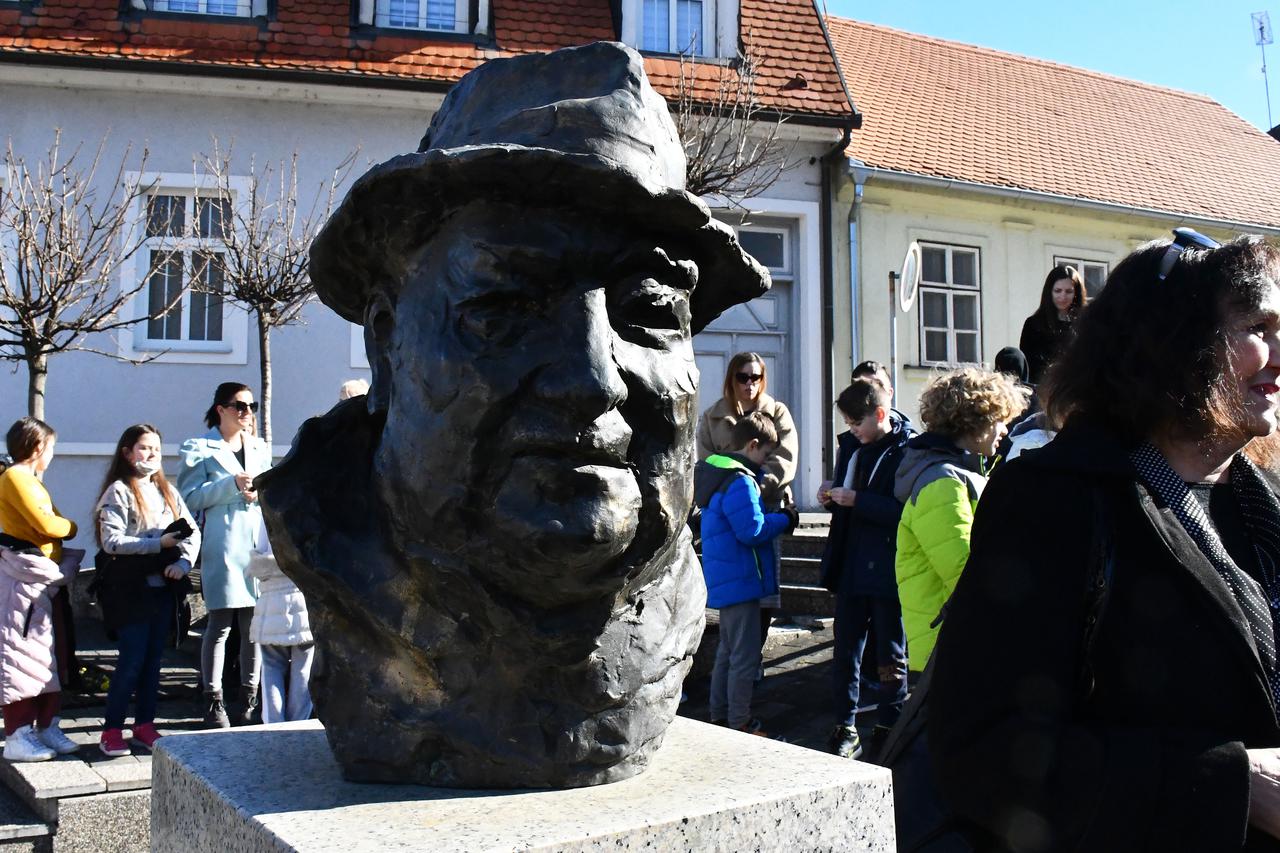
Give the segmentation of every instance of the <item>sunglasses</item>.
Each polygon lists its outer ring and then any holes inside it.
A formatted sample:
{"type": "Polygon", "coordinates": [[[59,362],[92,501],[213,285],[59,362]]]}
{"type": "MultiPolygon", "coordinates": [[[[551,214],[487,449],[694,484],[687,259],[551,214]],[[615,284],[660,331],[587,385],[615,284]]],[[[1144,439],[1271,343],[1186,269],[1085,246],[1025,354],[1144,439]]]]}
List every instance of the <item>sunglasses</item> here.
{"type": "Polygon", "coordinates": [[[1221,244],[1214,240],[1189,228],[1177,228],[1173,230],[1174,239],[1166,250],[1161,260],[1158,276],[1158,280],[1164,281],[1184,251],[1189,248],[1212,249],[1220,248],[1221,244]]]}
{"type": "Polygon", "coordinates": [[[239,415],[244,415],[252,412],[257,413],[260,405],[256,402],[246,403],[242,401],[231,401],[222,405],[226,408],[235,408],[239,415]]]}
{"type": "Polygon", "coordinates": [[[743,372],[735,372],[735,378],[737,382],[744,385],[757,383],[763,381],[763,374],[754,374],[743,372]]]}

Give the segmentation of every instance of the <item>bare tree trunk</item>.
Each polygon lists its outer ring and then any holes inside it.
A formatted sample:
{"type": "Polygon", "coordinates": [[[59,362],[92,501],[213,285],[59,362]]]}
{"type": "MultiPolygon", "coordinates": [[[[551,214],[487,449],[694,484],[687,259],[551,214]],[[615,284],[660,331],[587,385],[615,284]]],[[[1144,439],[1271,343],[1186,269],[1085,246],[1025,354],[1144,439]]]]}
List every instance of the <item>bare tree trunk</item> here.
{"type": "Polygon", "coordinates": [[[41,420],[45,420],[45,392],[48,374],[48,355],[40,354],[28,358],[28,411],[30,416],[41,420]]]}
{"type": "Polygon", "coordinates": [[[257,312],[260,359],[260,370],[261,386],[260,390],[261,426],[261,436],[270,446],[271,442],[271,385],[270,324],[261,312],[257,312]]]}

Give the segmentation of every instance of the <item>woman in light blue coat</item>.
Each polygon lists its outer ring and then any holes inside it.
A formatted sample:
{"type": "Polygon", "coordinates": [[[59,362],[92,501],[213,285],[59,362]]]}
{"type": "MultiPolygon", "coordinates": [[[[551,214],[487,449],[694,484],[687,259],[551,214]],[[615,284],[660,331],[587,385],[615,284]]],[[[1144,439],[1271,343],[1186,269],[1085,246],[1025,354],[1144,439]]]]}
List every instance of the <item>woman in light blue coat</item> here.
{"type": "Polygon", "coordinates": [[[250,625],[257,593],[256,583],[246,571],[261,527],[261,513],[252,479],[272,465],[270,447],[256,436],[255,414],[258,407],[249,388],[241,383],[220,383],[204,420],[211,429],[205,436],[188,440],[180,448],[181,465],[177,480],[179,491],[191,511],[202,515],[201,585],[209,616],[202,646],[202,683],[207,699],[206,725],[223,728],[230,726],[222,691],[226,644],[234,620],[239,623],[242,694],[245,704],[240,720],[249,722],[256,707],[260,662],[258,648],[249,641],[250,625]]]}

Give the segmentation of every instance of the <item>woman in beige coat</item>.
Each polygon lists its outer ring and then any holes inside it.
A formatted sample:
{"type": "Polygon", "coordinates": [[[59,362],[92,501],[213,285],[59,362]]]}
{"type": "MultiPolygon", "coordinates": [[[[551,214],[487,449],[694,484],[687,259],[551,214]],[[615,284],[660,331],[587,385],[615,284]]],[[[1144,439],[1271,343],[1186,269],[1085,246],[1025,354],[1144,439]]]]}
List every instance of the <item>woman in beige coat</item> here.
{"type": "Polygon", "coordinates": [[[778,433],[779,444],[772,457],[764,466],[764,477],[761,486],[761,497],[766,510],[776,510],[793,502],[790,487],[797,471],[798,437],[788,407],[767,394],[767,371],[762,357],[753,351],[736,354],[731,360],[724,380],[722,397],[702,414],[697,433],[697,456],[700,461],[713,453],[731,452],[738,449],[732,446],[731,434],[733,427],[744,415],[758,410],[769,417],[778,433]]]}
{"type": "MultiPolygon", "coordinates": [[[[777,511],[794,503],[790,486],[797,471],[798,437],[791,415],[786,405],[767,394],[767,369],[762,357],[755,352],[743,352],[731,357],[722,388],[722,397],[702,414],[696,437],[698,459],[702,460],[714,453],[736,452],[731,436],[734,425],[747,414],[758,410],[770,418],[778,434],[779,443],[772,456],[763,466],[764,472],[761,484],[761,499],[766,512],[777,511]]],[[[777,594],[761,599],[761,644],[766,640],[774,609],[781,607],[781,595],[777,594]]],[[[774,547],[777,554],[778,542],[775,538],[774,547]]]]}

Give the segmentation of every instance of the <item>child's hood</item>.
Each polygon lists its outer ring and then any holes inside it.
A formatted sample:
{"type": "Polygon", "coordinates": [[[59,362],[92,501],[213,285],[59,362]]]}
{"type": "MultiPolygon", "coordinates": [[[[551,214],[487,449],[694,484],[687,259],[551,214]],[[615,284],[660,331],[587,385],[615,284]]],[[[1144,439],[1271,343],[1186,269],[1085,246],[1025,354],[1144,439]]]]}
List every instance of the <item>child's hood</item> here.
{"type": "Polygon", "coordinates": [[[744,475],[754,480],[758,478],[759,471],[749,460],[739,454],[712,454],[695,466],[694,477],[694,503],[705,510],[712,498],[725,484],[727,480],[740,475],[744,475]]]}

